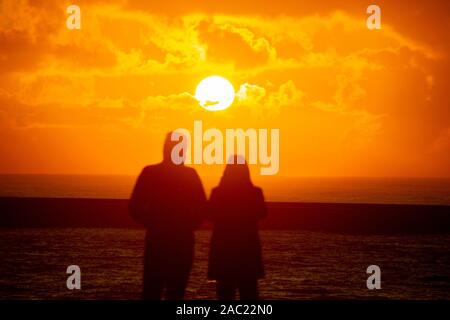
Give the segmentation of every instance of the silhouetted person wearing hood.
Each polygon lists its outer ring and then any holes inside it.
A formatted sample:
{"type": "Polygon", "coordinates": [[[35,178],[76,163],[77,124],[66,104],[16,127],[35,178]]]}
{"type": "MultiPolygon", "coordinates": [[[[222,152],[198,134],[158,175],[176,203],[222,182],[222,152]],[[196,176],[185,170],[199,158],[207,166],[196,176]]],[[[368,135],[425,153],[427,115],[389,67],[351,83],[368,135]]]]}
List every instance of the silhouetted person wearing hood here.
{"type": "MultiPolygon", "coordinates": [[[[173,148],[179,141],[171,141],[171,132],[166,137],[164,148],[164,157],[161,163],[145,167],[138,178],[130,200],[130,213],[135,220],[146,228],[146,245],[144,261],[143,299],[161,299],[166,288],[165,298],[178,300],[183,298],[191,270],[194,253],[194,231],[203,221],[206,198],[202,184],[198,175],[194,169],[184,166],[183,161],[184,155],[180,152],[181,164],[177,165],[172,160],[171,156],[173,148]]],[[[187,138],[181,134],[182,139],[187,138]]]]}
{"type": "Polygon", "coordinates": [[[241,158],[242,164],[237,163],[238,156],[234,156],[234,164],[227,164],[219,186],[213,189],[209,201],[209,218],[213,224],[213,229],[209,261],[208,278],[217,280],[217,295],[220,300],[230,300],[235,298],[237,288],[241,299],[258,299],[257,280],[264,275],[260,242],[257,225],[259,220],[265,216],[267,211],[262,190],[252,184],[248,166],[241,158]]]}

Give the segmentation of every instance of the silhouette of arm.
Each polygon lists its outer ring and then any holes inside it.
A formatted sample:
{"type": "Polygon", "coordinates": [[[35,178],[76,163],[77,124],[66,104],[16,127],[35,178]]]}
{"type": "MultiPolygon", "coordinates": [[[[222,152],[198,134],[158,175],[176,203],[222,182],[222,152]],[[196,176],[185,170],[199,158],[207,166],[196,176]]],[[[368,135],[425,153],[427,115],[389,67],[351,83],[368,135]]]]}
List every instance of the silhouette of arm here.
{"type": "Polygon", "coordinates": [[[219,213],[221,207],[219,202],[217,189],[214,188],[211,192],[209,200],[207,203],[207,210],[206,219],[211,222],[214,223],[217,221],[217,217],[219,213]]]}
{"type": "Polygon", "coordinates": [[[200,226],[202,222],[206,217],[207,203],[206,195],[201,181],[196,171],[193,171],[192,184],[190,192],[192,204],[191,218],[192,226],[194,229],[200,226]]]}
{"type": "Polygon", "coordinates": [[[145,225],[145,217],[148,210],[146,202],[146,190],[147,192],[146,183],[146,172],[145,167],[141,172],[137,180],[133,190],[129,204],[129,212],[133,219],[140,224],[145,225]]]}
{"type": "Polygon", "coordinates": [[[260,219],[261,219],[267,216],[267,205],[266,205],[262,189],[258,188],[257,187],[256,196],[256,200],[257,214],[257,218],[260,219]]]}

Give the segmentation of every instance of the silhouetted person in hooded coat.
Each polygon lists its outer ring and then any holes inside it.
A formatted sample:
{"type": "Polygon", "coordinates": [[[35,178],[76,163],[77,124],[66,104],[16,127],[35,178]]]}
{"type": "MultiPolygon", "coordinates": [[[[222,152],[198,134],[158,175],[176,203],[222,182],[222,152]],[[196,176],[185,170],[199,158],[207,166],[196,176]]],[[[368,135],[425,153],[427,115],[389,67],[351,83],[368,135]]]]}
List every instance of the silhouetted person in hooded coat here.
{"type": "Polygon", "coordinates": [[[179,141],[171,142],[171,132],[166,137],[164,148],[164,158],[161,163],[145,167],[138,178],[130,200],[130,213],[135,220],[146,228],[146,245],[144,260],[143,299],[161,299],[166,288],[165,298],[178,300],[183,298],[192,266],[194,251],[194,231],[201,223],[204,217],[206,198],[202,184],[198,175],[194,169],[186,167],[182,163],[176,166],[171,158],[172,149],[179,141]]]}
{"type": "Polygon", "coordinates": [[[209,260],[208,278],[217,280],[217,294],[219,299],[224,300],[234,299],[238,288],[241,299],[258,299],[257,280],[264,276],[260,241],[258,230],[258,221],[265,216],[267,211],[262,190],[252,184],[247,163],[239,164],[235,155],[233,164],[227,164],[219,186],[213,189],[209,201],[209,218],[213,224],[213,229],[209,260]]]}

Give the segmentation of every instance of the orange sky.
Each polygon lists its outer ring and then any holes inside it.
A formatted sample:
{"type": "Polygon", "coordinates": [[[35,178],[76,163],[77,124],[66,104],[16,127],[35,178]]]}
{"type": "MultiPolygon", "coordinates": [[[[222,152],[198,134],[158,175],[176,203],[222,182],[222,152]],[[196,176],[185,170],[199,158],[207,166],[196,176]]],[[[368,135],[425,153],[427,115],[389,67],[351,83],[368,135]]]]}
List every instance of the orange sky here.
{"type": "MultiPolygon", "coordinates": [[[[280,128],[280,176],[450,176],[450,108],[449,77],[450,1],[373,1],[382,9],[382,30],[368,30],[365,25],[368,2],[364,1],[268,1],[72,1],[7,1],[0,2],[0,173],[137,174],[143,165],[161,160],[162,140],[166,132],[179,127],[191,129],[194,120],[203,120],[204,127],[233,128],[280,128]],[[199,81],[211,74],[218,74],[230,79],[240,96],[230,108],[222,112],[209,112],[200,108],[192,96],[199,81]],[[73,2],[81,7],[82,30],[67,30],[65,8],[73,2]]],[[[219,175],[223,168],[200,166],[200,173],[219,175]]]]}

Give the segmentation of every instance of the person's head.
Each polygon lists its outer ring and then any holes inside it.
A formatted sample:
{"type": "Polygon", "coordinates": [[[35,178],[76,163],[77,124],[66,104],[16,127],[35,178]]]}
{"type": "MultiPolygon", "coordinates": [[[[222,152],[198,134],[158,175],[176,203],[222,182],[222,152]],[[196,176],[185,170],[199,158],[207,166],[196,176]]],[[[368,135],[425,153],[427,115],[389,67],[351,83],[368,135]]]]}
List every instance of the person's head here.
{"type": "Polygon", "coordinates": [[[244,157],[240,155],[232,155],[228,160],[220,184],[222,186],[245,186],[252,185],[250,175],[250,171],[247,163],[246,162],[244,157]]]}
{"type": "Polygon", "coordinates": [[[185,155],[186,139],[187,139],[185,135],[179,132],[173,131],[167,133],[165,140],[163,151],[163,162],[169,164],[176,164],[180,165],[184,164],[186,153],[185,155]],[[177,159],[173,159],[172,156],[178,157],[177,159]]]}

